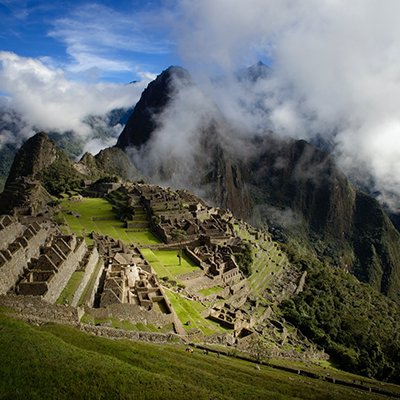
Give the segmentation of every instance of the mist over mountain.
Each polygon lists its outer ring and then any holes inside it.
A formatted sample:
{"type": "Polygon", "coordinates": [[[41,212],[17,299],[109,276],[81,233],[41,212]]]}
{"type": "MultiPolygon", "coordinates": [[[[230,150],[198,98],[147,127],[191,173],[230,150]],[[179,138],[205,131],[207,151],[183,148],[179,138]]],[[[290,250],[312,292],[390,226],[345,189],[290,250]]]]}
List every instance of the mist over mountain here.
{"type": "MultiPolygon", "coordinates": [[[[238,216],[258,225],[266,225],[278,232],[283,229],[283,241],[289,240],[284,235],[294,236],[310,245],[319,256],[344,269],[349,269],[362,280],[370,283],[379,290],[395,298],[400,296],[400,279],[400,236],[377,202],[356,189],[337,165],[334,156],[305,141],[278,135],[267,122],[272,110],[261,106],[262,94],[253,95],[256,86],[271,79],[270,71],[258,63],[239,78],[235,77],[235,85],[241,89],[241,97],[248,93],[248,98],[235,105],[244,109],[245,120],[238,124],[235,119],[230,118],[233,108],[217,100],[193,81],[188,72],[172,66],[158,76],[143,93],[116,145],[128,153],[139,171],[154,182],[179,187],[188,188],[212,203],[230,209],[238,216]],[[263,117],[267,121],[261,126],[263,117]],[[255,71],[261,75],[256,78],[255,71]]],[[[225,97],[221,91],[233,83],[220,80],[214,85],[220,89],[219,98],[225,97]]]]}

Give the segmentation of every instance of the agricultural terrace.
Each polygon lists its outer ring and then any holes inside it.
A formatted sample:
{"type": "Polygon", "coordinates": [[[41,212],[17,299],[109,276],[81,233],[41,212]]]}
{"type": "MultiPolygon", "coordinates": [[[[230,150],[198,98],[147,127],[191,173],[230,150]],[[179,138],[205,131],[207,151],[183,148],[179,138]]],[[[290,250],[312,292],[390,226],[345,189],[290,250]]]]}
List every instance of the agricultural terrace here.
{"type": "Polygon", "coordinates": [[[106,200],[102,198],[84,198],[80,199],[72,198],[65,198],[61,204],[61,217],[73,233],[87,237],[93,231],[103,235],[107,235],[115,239],[119,239],[127,244],[144,245],[161,243],[147,228],[131,230],[125,227],[124,222],[120,221],[113,210],[111,204],[106,200]]]}
{"type": "Polygon", "coordinates": [[[194,329],[198,329],[206,335],[210,335],[216,333],[224,333],[229,332],[229,330],[210,320],[205,318],[201,313],[206,312],[207,307],[200,302],[187,298],[171,290],[167,289],[165,292],[175,311],[179,319],[184,326],[185,330],[190,331],[194,329]]]}
{"type": "Polygon", "coordinates": [[[272,275],[276,276],[281,271],[283,266],[288,263],[287,257],[279,248],[277,244],[273,241],[266,240],[264,236],[262,238],[258,239],[246,229],[244,229],[236,225],[235,229],[239,237],[246,241],[250,242],[252,245],[253,262],[251,268],[251,273],[248,279],[248,282],[251,290],[257,294],[261,294],[269,287],[272,275]]]}

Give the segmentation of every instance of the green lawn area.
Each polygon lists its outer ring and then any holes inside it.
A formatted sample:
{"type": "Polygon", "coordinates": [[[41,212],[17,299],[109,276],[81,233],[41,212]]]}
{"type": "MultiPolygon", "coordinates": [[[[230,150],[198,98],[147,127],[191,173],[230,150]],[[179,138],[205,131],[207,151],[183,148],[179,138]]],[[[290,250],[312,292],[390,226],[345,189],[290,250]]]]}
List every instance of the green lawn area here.
{"type": "Polygon", "coordinates": [[[102,198],[84,198],[80,201],[72,201],[64,199],[61,204],[62,210],[62,216],[72,231],[77,234],[86,236],[93,231],[101,234],[110,236],[116,239],[120,239],[126,243],[130,243],[139,245],[144,244],[156,244],[161,242],[147,229],[137,231],[127,230],[122,221],[118,220],[112,209],[112,205],[106,200],[102,198]],[[69,213],[72,212],[79,215],[78,217],[69,213]]]}
{"type": "Polygon", "coordinates": [[[160,250],[140,249],[143,255],[152,266],[159,277],[167,277],[171,280],[175,280],[179,282],[178,276],[184,274],[197,271],[199,270],[199,267],[194,264],[184,253],[183,255],[181,265],[179,265],[179,260],[177,256],[180,250],[160,250]]]}
{"type": "Polygon", "coordinates": [[[365,392],[358,392],[351,389],[265,367],[255,370],[254,364],[223,356],[219,358],[214,354],[205,355],[196,349],[192,355],[185,352],[185,345],[160,345],[122,340],[111,340],[83,333],[72,327],[50,324],[39,327],[30,326],[24,322],[0,315],[0,349],[0,398],[20,400],[24,399],[124,399],[147,400],[178,400],[182,399],[215,400],[241,399],[248,400],[286,400],[305,399],[318,400],[322,399],[339,400],[379,399],[383,397],[365,392]]]}
{"type": "MultiPolygon", "coordinates": [[[[194,328],[200,329],[204,334],[209,335],[218,332],[228,332],[225,328],[220,327],[220,325],[205,318],[200,314],[207,308],[199,302],[187,299],[179,294],[167,289],[166,294],[179,318],[186,330],[190,330],[194,328]],[[186,321],[190,321],[191,325],[185,325],[186,321]]],[[[181,281],[176,277],[182,274],[197,271],[199,267],[196,266],[190,259],[185,256],[182,259],[182,265],[178,266],[178,257],[177,259],[178,250],[161,250],[157,251],[148,249],[141,249],[142,254],[147,260],[156,272],[159,278],[168,277],[169,280],[184,284],[184,281],[181,281]]],[[[223,290],[220,288],[214,287],[213,290],[223,290]]]]}

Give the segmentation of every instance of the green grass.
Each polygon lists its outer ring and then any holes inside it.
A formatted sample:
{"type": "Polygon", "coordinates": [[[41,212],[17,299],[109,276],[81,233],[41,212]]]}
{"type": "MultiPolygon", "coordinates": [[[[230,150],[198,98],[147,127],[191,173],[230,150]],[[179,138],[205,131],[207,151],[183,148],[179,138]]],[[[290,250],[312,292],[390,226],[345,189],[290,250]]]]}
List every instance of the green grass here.
{"type": "Polygon", "coordinates": [[[166,294],[174,309],[179,319],[182,323],[187,331],[194,329],[199,329],[206,335],[210,335],[216,333],[226,333],[230,331],[216,323],[203,317],[201,314],[207,308],[199,302],[187,299],[177,293],[170,290],[165,290],[166,294]],[[190,320],[190,326],[185,324],[190,320]]]}
{"type": "Polygon", "coordinates": [[[72,275],[70,279],[58,298],[56,302],[58,304],[71,304],[75,293],[79,286],[84,276],[84,271],[75,271],[72,275]]]}
{"type": "Polygon", "coordinates": [[[141,251],[143,255],[155,270],[159,277],[167,277],[171,280],[175,280],[179,282],[179,275],[185,274],[197,271],[199,271],[199,267],[197,267],[184,253],[183,255],[181,265],[179,265],[179,260],[177,256],[179,252],[178,250],[158,250],[142,249],[141,251]]]}
{"type": "Polygon", "coordinates": [[[261,295],[270,284],[272,280],[272,276],[275,276],[280,273],[282,266],[288,262],[286,255],[278,249],[274,242],[270,242],[266,240],[257,240],[248,230],[240,228],[237,224],[234,227],[238,235],[244,240],[248,241],[254,245],[258,245],[260,249],[253,248],[253,262],[251,266],[251,273],[248,279],[250,289],[256,294],[261,295]]]}
{"type": "MultiPolygon", "coordinates": [[[[216,333],[228,332],[218,324],[203,317],[201,314],[207,308],[199,302],[188,299],[170,290],[166,290],[166,294],[180,320],[187,331],[194,329],[200,329],[204,334],[209,335],[216,333]],[[191,325],[185,325],[189,320],[191,325]]],[[[179,275],[200,270],[191,260],[184,255],[181,266],[178,265],[177,250],[161,250],[157,251],[148,249],[140,249],[143,255],[161,278],[166,277],[171,281],[175,281],[179,284],[184,284],[185,281],[178,279],[179,275]]]]}
{"type": "Polygon", "coordinates": [[[116,215],[112,209],[112,205],[106,200],[102,198],[84,198],[80,201],[71,201],[65,199],[61,202],[62,210],[61,215],[74,233],[85,236],[94,231],[100,234],[111,236],[116,239],[120,239],[126,243],[140,245],[160,243],[160,240],[153,235],[149,230],[145,229],[138,231],[131,231],[126,229],[123,222],[117,219],[116,215]],[[69,214],[69,211],[80,215],[78,217],[69,214]]]}
{"type": "Polygon", "coordinates": [[[222,356],[218,359],[214,354],[204,355],[199,350],[190,355],[184,351],[184,347],[175,345],[160,345],[130,342],[125,340],[110,340],[85,334],[71,327],[49,324],[39,328],[30,326],[23,322],[0,315],[0,346],[1,350],[0,369],[0,398],[9,399],[131,399],[165,400],[196,399],[203,400],[244,399],[248,400],[271,399],[277,400],[290,399],[341,399],[352,400],[381,398],[367,392],[359,393],[354,390],[264,367],[259,371],[255,370],[253,364],[222,356]]]}

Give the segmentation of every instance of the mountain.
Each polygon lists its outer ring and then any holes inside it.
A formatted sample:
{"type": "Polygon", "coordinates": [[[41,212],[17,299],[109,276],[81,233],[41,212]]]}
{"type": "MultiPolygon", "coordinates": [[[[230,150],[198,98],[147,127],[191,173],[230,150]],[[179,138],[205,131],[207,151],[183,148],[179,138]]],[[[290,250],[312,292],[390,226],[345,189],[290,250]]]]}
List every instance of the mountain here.
{"type": "Polygon", "coordinates": [[[111,147],[100,151],[97,155],[94,156],[89,153],[85,153],[75,167],[79,172],[92,178],[99,178],[105,175],[115,175],[128,180],[137,180],[141,178],[141,176],[137,169],[134,167],[129,158],[122,150],[116,147],[111,147]]]}
{"type": "Polygon", "coordinates": [[[116,146],[124,150],[130,146],[139,147],[146,143],[150,139],[152,132],[156,129],[157,125],[156,118],[165,108],[176,92],[176,86],[176,81],[185,86],[193,84],[190,74],[184,69],[180,67],[171,66],[150,83],[144,91],[139,101],[136,105],[124,129],[118,139],[116,146]]]}
{"type": "MultiPolygon", "coordinates": [[[[182,68],[170,67],[148,85],[119,138],[116,146],[129,153],[133,148],[139,169],[155,181],[160,180],[174,186],[179,180],[191,185],[190,189],[218,206],[230,208],[235,215],[258,225],[266,225],[284,241],[296,240],[312,249],[321,260],[352,272],[361,280],[368,283],[392,298],[400,301],[400,235],[376,200],[356,189],[336,165],[334,160],[329,154],[302,140],[284,140],[271,133],[260,136],[250,132],[238,132],[212,104],[206,109],[212,111],[205,114],[196,127],[192,142],[195,149],[188,158],[186,150],[174,155],[157,153],[157,158],[148,157],[155,145],[154,133],[162,127],[159,116],[164,115],[175,99],[185,94],[184,88],[195,85],[188,72],[182,68]],[[150,164],[152,169],[141,170],[141,166],[150,164]]],[[[266,69],[261,65],[256,65],[247,72],[254,83],[257,73],[266,74],[266,69]]],[[[158,140],[174,143],[175,137],[164,137],[170,131],[161,129],[158,133],[158,140]]],[[[175,103],[172,117],[185,118],[185,113],[178,115],[175,103]]]]}
{"type": "Polygon", "coordinates": [[[124,179],[136,179],[140,178],[138,171],[131,163],[127,155],[117,148],[104,149],[95,156],[88,153],[84,155],[79,163],[74,163],[55,143],[46,133],[41,132],[28,139],[21,147],[16,154],[7,179],[4,190],[0,197],[0,209],[4,212],[9,212],[14,206],[22,207],[25,203],[34,204],[39,208],[52,200],[51,195],[58,195],[81,187],[83,180],[95,180],[106,176],[115,175],[124,179]],[[38,195],[31,196],[32,192],[38,195]]]}
{"type": "MultiPolygon", "coordinates": [[[[379,268],[397,252],[398,234],[376,201],[354,189],[336,167],[330,156],[303,141],[282,141],[272,136],[254,139],[254,152],[242,159],[222,141],[212,142],[221,127],[214,126],[215,130],[208,133],[211,174],[205,176],[220,197],[214,199],[243,212],[250,209],[262,220],[270,218],[273,211],[281,210],[269,224],[270,230],[285,243],[277,244],[270,233],[256,229],[232,217],[231,213],[210,207],[187,191],[176,191],[154,185],[126,183],[106,196],[113,211],[130,218],[125,222],[134,227],[152,217],[152,221],[164,221],[164,229],[176,229],[189,216],[194,205],[199,219],[190,217],[194,222],[214,221],[217,225],[206,224],[213,234],[226,224],[213,216],[222,215],[229,220],[229,237],[216,237],[218,245],[214,247],[205,246],[207,257],[225,246],[228,239],[232,244],[230,256],[236,258],[247,282],[245,286],[235,281],[224,290],[222,301],[231,312],[240,308],[240,313],[229,315],[249,315],[257,333],[268,340],[268,346],[308,357],[315,353],[312,346],[310,354],[304,353],[309,345],[303,335],[299,336],[290,322],[315,343],[324,348],[343,369],[386,380],[398,381],[400,363],[397,356],[400,338],[392,335],[399,330],[398,304],[374,290],[370,285],[362,284],[344,268],[332,268],[328,263],[329,258],[341,265],[333,253],[347,244],[356,256],[353,266],[369,264],[373,273],[366,280],[374,278],[393,299],[396,273],[379,273],[379,268]],[[302,247],[292,241],[289,216],[303,218],[300,222],[292,221],[300,238],[310,240],[308,246],[314,245],[314,253],[306,244],[302,247]],[[146,213],[138,201],[137,190],[142,190],[154,199],[152,211],[146,213]],[[347,229],[349,237],[342,242],[338,236],[341,229],[347,229]],[[385,276],[390,278],[386,288],[382,286],[385,276]],[[331,254],[315,255],[323,249],[331,254]],[[337,214],[338,226],[331,222],[337,214]],[[166,214],[155,214],[162,209],[166,214]]],[[[110,174],[120,171],[131,171],[128,157],[118,147],[107,149],[94,156],[87,154],[75,165],[44,132],[29,139],[19,150],[12,166],[6,189],[0,199],[1,212],[8,211],[12,205],[29,208],[29,215],[49,221],[53,213],[60,210],[48,192],[62,195],[61,208],[64,212],[51,221],[56,225],[62,221],[78,234],[91,231],[86,225],[109,232],[109,227],[117,239],[122,233],[143,236],[144,231],[122,228],[119,220],[88,204],[101,204],[105,199],[88,199],[77,197],[83,179],[103,177],[102,184],[116,182],[110,174]],[[95,219],[103,220],[104,224],[97,226],[95,219]],[[63,198],[69,194],[76,200],[63,198]]],[[[189,292],[182,291],[185,303],[189,292]]],[[[251,348],[256,348],[258,344],[250,341],[251,348]]],[[[183,285],[174,294],[180,296],[183,285]]],[[[154,254],[146,245],[147,254],[154,254]]],[[[145,223],[145,233],[149,228],[150,224],[145,223]]],[[[199,301],[193,298],[188,303],[199,301]]],[[[102,196],[105,192],[95,193],[102,196]]]]}
{"type": "MultiPolygon", "coordinates": [[[[63,132],[47,132],[48,136],[63,150],[71,160],[75,160],[83,154],[85,148],[90,149],[108,146],[114,142],[129,118],[132,112],[132,108],[126,109],[119,108],[111,111],[105,115],[89,115],[83,122],[88,128],[90,132],[89,136],[83,137],[71,130],[63,132]]],[[[27,124],[21,115],[7,105],[0,105],[0,192],[2,191],[13,161],[18,149],[26,139],[32,136],[39,130],[27,124]]]]}

